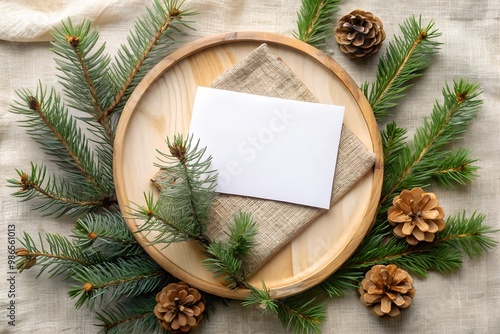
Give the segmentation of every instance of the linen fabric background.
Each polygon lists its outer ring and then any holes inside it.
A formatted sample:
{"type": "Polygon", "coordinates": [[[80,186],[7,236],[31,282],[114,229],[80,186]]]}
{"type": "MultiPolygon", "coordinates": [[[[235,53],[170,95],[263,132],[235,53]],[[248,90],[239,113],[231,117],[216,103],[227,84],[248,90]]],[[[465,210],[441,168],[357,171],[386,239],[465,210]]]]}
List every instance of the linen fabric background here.
{"type": "MultiPolygon", "coordinates": [[[[45,274],[36,279],[34,273],[29,271],[16,276],[16,327],[8,326],[7,309],[8,305],[7,225],[14,224],[18,238],[26,231],[32,235],[48,232],[69,235],[73,225],[70,220],[45,217],[33,210],[31,203],[23,203],[9,194],[15,190],[6,186],[6,179],[17,177],[15,169],[28,169],[30,161],[42,162],[48,159],[16,123],[22,118],[7,111],[15,95],[15,90],[21,88],[35,89],[39,80],[46,86],[57,85],[55,65],[48,41],[50,27],[70,15],[75,22],[85,16],[96,21],[101,30],[101,40],[106,42],[108,51],[112,56],[124,39],[135,18],[143,12],[149,0],[120,1],[114,0],[93,0],[77,2],[66,0],[43,1],[11,0],[0,2],[0,173],[3,183],[1,187],[0,208],[2,215],[0,233],[0,333],[98,333],[94,314],[84,307],[79,310],[74,310],[74,301],[67,296],[66,291],[72,283],[58,278],[48,280],[45,274]]],[[[478,160],[479,178],[468,187],[452,191],[434,189],[448,216],[465,212],[470,215],[475,211],[486,214],[486,223],[500,230],[500,171],[500,134],[498,108],[500,104],[500,5],[497,0],[458,0],[384,1],[380,0],[364,1],[342,1],[337,17],[358,8],[375,13],[384,23],[387,39],[379,54],[367,60],[353,61],[342,55],[330,35],[327,52],[360,84],[374,79],[378,57],[384,53],[394,34],[399,34],[398,25],[412,15],[421,16],[424,23],[433,20],[441,32],[442,48],[423,77],[417,81],[395,112],[394,119],[409,131],[409,137],[431,111],[435,100],[441,101],[441,88],[461,76],[482,85],[484,106],[464,136],[456,145],[469,148],[478,160]]],[[[426,279],[416,279],[417,294],[410,309],[399,318],[382,320],[372,316],[354,293],[345,297],[327,300],[328,317],[322,328],[322,333],[386,333],[390,332],[425,333],[500,333],[500,318],[497,313],[500,306],[500,246],[478,260],[464,260],[464,268],[455,274],[445,277],[433,273],[426,279]]],[[[191,24],[198,30],[190,32],[189,40],[217,33],[242,30],[268,31],[291,36],[296,27],[296,13],[300,7],[300,0],[186,0],[184,6],[194,8],[198,13],[191,24]]],[[[221,307],[193,333],[287,333],[275,317],[262,317],[260,309],[242,309],[236,301],[221,307]]],[[[494,238],[500,240],[499,233],[494,238]]]]}

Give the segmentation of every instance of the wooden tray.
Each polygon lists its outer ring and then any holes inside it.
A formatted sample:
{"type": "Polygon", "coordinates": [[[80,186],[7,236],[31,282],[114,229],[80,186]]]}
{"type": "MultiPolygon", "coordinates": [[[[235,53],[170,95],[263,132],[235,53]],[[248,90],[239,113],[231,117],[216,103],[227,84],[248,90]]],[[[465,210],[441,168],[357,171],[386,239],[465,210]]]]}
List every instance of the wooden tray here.
{"type": "MultiPolygon", "coordinates": [[[[251,284],[260,288],[260,279],[264,280],[273,297],[282,298],[301,292],[319,283],[334,272],[355,250],[369,229],[376,211],[382,183],[383,166],[380,133],[369,104],[350,76],[331,58],[314,48],[295,39],[270,33],[254,32],[238,32],[204,38],[186,45],[165,58],[149,72],[135,90],[124,109],[117,129],[114,159],[114,173],[118,199],[124,217],[130,217],[130,208],[137,204],[144,204],[144,193],[154,190],[149,178],[158,170],[153,165],[157,158],[156,148],[166,152],[165,138],[178,133],[186,133],[189,129],[192,106],[197,85],[208,86],[218,76],[263,43],[267,43],[274,54],[282,58],[285,62],[322,103],[342,105],[346,107],[344,124],[355,133],[364,144],[376,153],[377,158],[374,168],[332,208],[312,223],[259,270],[250,280],[251,284]]],[[[169,245],[148,245],[148,240],[140,233],[136,233],[136,237],[148,253],[158,264],[178,278],[204,291],[224,297],[242,299],[249,293],[244,289],[231,291],[219,283],[201,264],[202,256],[196,243],[186,242],[169,245]]],[[[141,222],[126,218],[129,227],[134,233],[141,222]]]]}

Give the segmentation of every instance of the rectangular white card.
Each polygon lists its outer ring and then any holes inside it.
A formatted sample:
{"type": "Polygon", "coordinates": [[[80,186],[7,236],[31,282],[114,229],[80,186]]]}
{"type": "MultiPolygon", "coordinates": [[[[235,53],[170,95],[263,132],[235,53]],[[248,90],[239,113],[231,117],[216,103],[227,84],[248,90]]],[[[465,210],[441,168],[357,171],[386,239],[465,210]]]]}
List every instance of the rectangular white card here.
{"type": "Polygon", "coordinates": [[[216,192],[281,201],[328,209],[330,205],[330,200],[345,107],[267,97],[204,87],[198,87],[194,103],[190,131],[195,140],[200,140],[200,147],[207,147],[207,153],[213,157],[211,168],[219,172],[216,192]]]}

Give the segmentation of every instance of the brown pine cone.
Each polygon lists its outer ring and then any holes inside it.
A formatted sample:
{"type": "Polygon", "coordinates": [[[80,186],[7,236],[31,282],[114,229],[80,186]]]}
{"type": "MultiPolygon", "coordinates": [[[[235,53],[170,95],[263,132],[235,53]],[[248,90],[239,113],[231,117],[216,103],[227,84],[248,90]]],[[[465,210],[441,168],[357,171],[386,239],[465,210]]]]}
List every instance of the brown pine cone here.
{"type": "Polygon", "coordinates": [[[357,9],[346,15],[340,18],[334,30],[335,39],[339,45],[341,51],[350,58],[361,58],[370,56],[378,52],[385,38],[385,33],[382,21],[372,13],[357,9]]]}
{"type": "Polygon", "coordinates": [[[393,317],[399,315],[402,309],[408,308],[411,304],[416,291],[413,285],[413,279],[407,272],[399,268],[395,265],[375,265],[367,272],[363,280],[359,289],[360,299],[363,304],[371,308],[374,314],[378,316],[383,316],[387,315],[393,317]]]}
{"type": "Polygon", "coordinates": [[[192,329],[197,327],[202,318],[202,314],[205,308],[204,304],[202,301],[202,296],[198,290],[190,287],[184,282],[170,283],[160,291],[156,296],[157,304],[154,309],[154,313],[159,320],[162,326],[172,334],[187,333],[192,329]]]}
{"type": "Polygon", "coordinates": [[[393,200],[393,204],[388,211],[388,220],[391,225],[395,226],[393,233],[400,238],[405,238],[408,243],[415,246],[419,241],[433,242],[436,232],[441,231],[445,228],[445,222],[443,218],[445,214],[443,209],[438,205],[438,201],[434,193],[425,192],[420,188],[414,188],[411,190],[404,190],[397,196],[393,200]]]}

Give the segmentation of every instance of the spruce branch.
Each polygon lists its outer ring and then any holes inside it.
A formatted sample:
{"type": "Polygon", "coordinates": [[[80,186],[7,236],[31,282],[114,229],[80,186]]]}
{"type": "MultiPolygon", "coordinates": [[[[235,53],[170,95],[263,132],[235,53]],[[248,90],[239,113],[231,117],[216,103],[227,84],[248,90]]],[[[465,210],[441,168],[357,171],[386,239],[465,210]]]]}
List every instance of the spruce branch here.
{"type": "MultiPolygon", "coordinates": [[[[392,171],[385,177],[380,204],[387,208],[396,192],[400,190],[415,187],[423,187],[430,183],[436,175],[436,171],[442,171],[441,164],[447,156],[444,147],[454,141],[461,138],[468,125],[473,119],[482,105],[482,101],[479,97],[480,93],[478,84],[470,83],[464,80],[453,81],[453,86],[446,85],[442,92],[444,100],[443,104],[436,102],[429,118],[425,118],[422,126],[417,128],[413,141],[400,150],[399,158],[394,160],[391,165],[392,171]]],[[[465,178],[470,177],[470,168],[460,171],[465,178]]],[[[449,176],[452,180],[458,178],[454,174],[441,174],[441,177],[449,176]]]]}
{"type": "Polygon", "coordinates": [[[94,187],[96,192],[100,194],[109,194],[113,189],[112,184],[101,184],[100,166],[96,164],[87,139],[78,126],[76,120],[69,114],[60,97],[52,87],[49,92],[40,84],[34,94],[28,90],[17,90],[18,99],[12,107],[10,111],[24,116],[21,126],[26,128],[28,133],[63,171],[76,182],[80,184],[89,184],[94,187]]]}
{"type": "MultiPolygon", "coordinates": [[[[194,229],[198,230],[197,226],[193,226],[193,221],[190,219],[168,219],[164,214],[160,214],[160,202],[156,201],[152,193],[145,194],[146,205],[135,208],[134,217],[144,221],[143,225],[137,230],[147,235],[153,231],[158,232],[151,244],[163,243],[165,247],[172,243],[193,240],[197,241],[204,245],[208,245],[209,241],[204,235],[200,234],[193,230],[194,229]]],[[[175,215],[175,211],[171,213],[175,215]]]]}
{"type": "Polygon", "coordinates": [[[209,210],[215,194],[214,190],[216,183],[217,174],[210,169],[211,157],[205,157],[205,148],[199,148],[199,143],[193,144],[191,135],[184,139],[182,135],[176,135],[172,142],[167,138],[166,142],[169,152],[165,153],[158,151],[160,162],[155,165],[161,169],[161,175],[154,181],[160,189],[160,196],[156,202],[152,194],[146,194],[146,206],[139,207],[135,212],[135,216],[146,221],[139,230],[146,233],[153,231],[159,232],[152,243],[163,243],[167,245],[173,242],[189,240],[196,240],[204,245],[208,245],[209,241],[204,235],[205,225],[209,218],[209,210]]]}
{"type": "Polygon", "coordinates": [[[435,242],[414,246],[408,245],[405,241],[392,237],[388,239],[379,234],[372,234],[343,266],[343,270],[359,270],[364,271],[377,264],[395,264],[404,269],[423,277],[427,277],[429,270],[434,270],[444,275],[455,272],[462,267],[463,253],[472,258],[480,257],[487,251],[491,250],[498,243],[489,235],[495,232],[490,226],[483,225],[486,216],[474,213],[469,218],[463,213],[460,215],[452,216],[447,219],[446,227],[443,231],[436,234],[435,242]]]}
{"type": "Polygon", "coordinates": [[[288,330],[293,329],[293,334],[307,334],[314,333],[318,334],[321,333],[320,325],[323,323],[327,315],[326,306],[320,303],[316,303],[316,299],[312,298],[306,301],[303,296],[295,296],[286,299],[278,301],[278,317],[282,323],[288,330]]]}
{"type": "Polygon", "coordinates": [[[205,247],[205,252],[208,257],[202,261],[203,265],[213,274],[214,278],[221,278],[221,282],[230,289],[235,289],[239,287],[244,287],[248,284],[246,282],[247,276],[243,271],[243,262],[241,258],[236,257],[234,253],[229,249],[228,245],[220,241],[213,241],[205,247]]]}
{"type": "Polygon", "coordinates": [[[466,217],[465,212],[448,218],[446,229],[436,235],[436,244],[444,244],[459,249],[463,252],[470,258],[477,258],[481,256],[486,252],[494,248],[498,243],[490,235],[499,231],[493,229],[491,226],[483,225],[485,218],[484,214],[473,213],[470,217],[466,217]]]}
{"type": "Polygon", "coordinates": [[[39,233],[39,245],[38,247],[32,237],[24,232],[23,239],[19,241],[23,247],[16,250],[17,260],[17,266],[21,273],[24,269],[29,269],[35,265],[40,267],[37,277],[47,270],[51,277],[64,274],[69,277],[74,268],[90,266],[102,262],[103,258],[101,254],[94,252],[87,252],[74,245],[66,238],[57,234],[46,234],[43,238],[39,233]]]}
{"type": "Polygon", "coordinates": [[[193,136],[191,135],[184,139],[182,135],[175,135],[172,143],[167,137],[166,143],[170,154],[159,152],[160,156],[159,161],[156,166],[165,170],[165,172],[173,177],[167,184],[160,184],[162,189],[161,196],[162,201],[171,203],[170,205],[180,211],[183,211],[183,215],[190,216],[197,227],[197,232],[200,234],[204,232],[204,224],[209,218],[209,210],[215,194],[214,190],[216,185],[217,173],[210,169],[212,157],[205,157],[206,148],[199,148],[199,140],[194,146],[192,142],[193,136]]]}
{"type": "Polygon", "coordinates": [[[90,249],[102,253],[109,259],[118,256],[131,256],[140,254],[144,251],[135,238],[130,230],[127,226],[122,216],[119,212],[114,212],[106,211],[100,214],[94,213],[90,213],[81,219],[77,220],[75,228],[73,231],[73,237],[77,246],[83,249],[90,249]]]}
{"type": "Polygon", "coordinates": [[[244,307],[256,306],[263,310],[264,315],[277,314],[278,310],[278,305],[276,301],[270,295],[269,291],[266,286],[264,281],[261,280],[262,289],[259,289],[251,285],[247,285],[251,293],[241,304],[244,307]]]}
{"type": "Polygon", "coordinates": [[[274,299],[270,296],[269,291],[261,280],[262,290],[249,285],[251,293],[249,297],[241,304],[245,307],[256,306],[263,310],[264,315],[276,314],[284,326],[288,330],[293,330],[293,333],[298,334],[321,333],[320,326],[326,318],[326,309],[324,305],[317,302],[316,298],[311,298],[306,294],[302,294],[281,300],[274,299]]]}
{"type": "Polygon", "coordinates": [[[433,55],[438,51],[440,43],[435,40],[441,35],[431,22],[424,26],[420,18],[410,17],[403,22],[400,26],[401,32],[401,36],[394,36],[394,40],[390,42],[386,52],[380,59],[378,64],[376,76],[376,81],[369,83],[364,83],[361,88],[371,105],[376,118],[378,122],[383,121],[391,109],[397,105],[396,101],[405,96],[406,92],[411,86],[411,81],[416,78],[422,75],[422,73],[429,65],[433,55]]]}
{"type": "Polygon", "coordinates": [[[54,175],[47,175],[46,167],[43,165],[39,166],[32,163],[29,174],[23,171],[17,171],[19,178],[7,180],[11,186],[19,189],[11,195],[21,198],[24,202],[39,197],[42,201],[33,208],[40,211],[46,215],[52,215],[59,217],[65,214],[74,216],[94,210],[104,205],[114,203],[114,200],[109,198],[100,198],[96,199],[92,190],[88,191],[83,187],[76,187],[67,180],[58,177],[54,175]]]}
{"type": "Polygon", "coordinates": [[[404,150],[407,137],[407,130],[402,128],[398,127],[395,122],[391,122],[387,124],[385,129],[381,131],[382,144],[383,150],[383,156],[385,171],[384,175],[390,173],[392,167],[392,163],[397,160],[401,152],[404,150]]]}
{"type": "Polygon", "coordinates": [[[108,334],[149,333],[164,333],[164,330],[160,327],[156,317],[153,312],[156,303],[155,298],[155,294],[145,294],[133,298],[129,298],[107,309],[102,310],[97,313],[97,319],[101,322],[97,325],[102,327],[102,333],[108,334]]]}
{"type": "Polygon", "coordinates": [[[332,32],[334,24],[333,20],[333,16],[339,10],[338,4],[341,0],[302,0],[301,7],[298,13],[297,24],[297,32],[292,33],[294,37],[304,42],[316,47],[321,47],[325,45],[325,40],[332,32]]]}
{"type": "Polygon", "coordinates": [[[359,282],[363,277],[363,271],[356,268],[348,268],[342,267],[336,271],[322,282],[318,285],[310,289],[314,292],[324,294],[322,293],[326,293],[330,298],[337,297],[342,297],[346,295],[351,291],[359,287],[359,282]]]}
{"type": "Polygon", "coordinates": [[[74,286],[69,290],[69,297],[76,298],[75,307],[78,308],[85,304],[92,308],[96,301],[100,298],[101,301],[112,302],[123,297],[132,297],[155,291],[167,284],[172,280],[172,276],[159,267],[150,257],[145,254],[126,258],[119,258],[91,266],[74,268],[71,274],[71,278],[83,284],[74,286]]]}
{"type": "Polygon", "coordinates": [[[61,27],[56,27],[52,35],[54,39],[52,43],[54,52],[61,57],[55,60],[62,73],[59,77],[65,94],[71,102],[70,106],[85,113],[91,115],[85,120],[96,122],[99,126],[93,127],[103,132],[101,138],[111,149],[114,139],[114,133],[109,118],[103,111],[110,105],[112,98],[110,88],[112,83],[109,72],[110,56],[104,53],[105,49],[104,43],[95,50],[99,37],[98,29],[92,29],[90,20],[84,20],[79,24],[74,26],[70,18],[67,22],[63,21],[61,27]]]}
{"type": "Polygon", "coordinates": [[[233,223],[228,225],[229,232],[228,249],[235,257],[240,258],[250,253],[252,249],[256,244],[255,236],[256,237],[258,230],[257,223],[253,219],[251,212],[243,212],[239,211],[233,218],[233,223]]]}
{"type": "Polygon", "coordinates": [[[457,149],[459,150],[446,152],[440,164],[433,173],[432,178],[437,185],[442,187],[451,189],[458,185],[463,186],[473,181],[477,176],[476,171],[480,168],[472,164],[478,161],[470,157],[471,153],[468,149],[457,149]]]}
{"type": "Polygon", "coordinates": [[[176,44],[172,36],[173,33],[182,33],[181,27],[190,27],[183,19],[195,14],[192,10],[182,8],[184,1],[174,0],[154,0],[151,7],[147,8],[147,14],[137,19],[134,25],[134,28],[127,39],[128,45],[123,44],[116,57],[112,67],[116,90],[112,103],[105,109],[105,114],[109,116],[121,109],[136,86],[148,71],[165,55],[168,48],[176,44]]]}
{"type": "Polygon", "coordinates": [[[248,275],[244,274],[243,265],[244,257],[249,254],[256,243],[255,239],[258,229],[257,223],[253,219],[251,213],[240,212],[235,214],[231,223],[228,223],[228,239],[224,240],[212,241],[206,248],[206,255],[209,257],[201,262],[209,271],[213,273],[215,278],[222,277],[221,281],[230,289],[234,289],[238,287],[249,287],[246,281],[248,275]]]}

